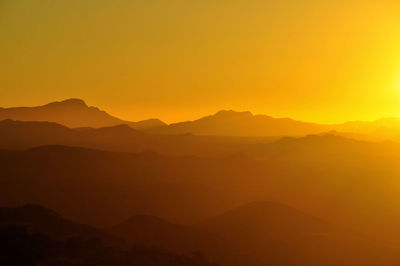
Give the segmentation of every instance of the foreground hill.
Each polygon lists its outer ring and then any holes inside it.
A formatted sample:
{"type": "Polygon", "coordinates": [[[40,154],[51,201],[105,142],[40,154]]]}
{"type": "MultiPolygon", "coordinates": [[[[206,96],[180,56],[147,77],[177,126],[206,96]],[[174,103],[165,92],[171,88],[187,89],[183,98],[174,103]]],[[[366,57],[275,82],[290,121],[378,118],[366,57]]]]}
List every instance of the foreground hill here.
{"type": "Polygon", "coordinates": [[[0,120],[9,119],[25,121],[42,121],[55,122],[70,127],[102,127],[113,126],[123,124],[127,124],[133,128],[140,129],[146,129],[154,127],[159,127],[165,125],[163,122],[157,119],[152,119],[135,122],[124,121],[112,116],[96,107],[89,107],[83,100],[77,99],[69,99],[59,102],[53,102],[42,106],[30,107],[0,108],[0,120]]]}
{"type": "Polygon", "coordinates": [[[338,266],[351,265],[392,266],[399,262],[397,250],[353,233],[282,204],[262,201],[249,203],[233,209],[192,227],[170,223],[157,217],[138,215],[104,231],[70,221],[53,211],[38,205],[30,205],[14,208],[0,208],[0,263],[7,265],[34,265],[40,262],[41,265],[166,265],[182,266],[189,265],[197,266],[214,265],[207,262],[207,257],[221,265],[243,266],[248,265],[260,266],[265,265],[299,266],[318,265],[338,266]],[[111,237],[108,232],[114,234],[115,238],[111,237]]]}
{"type": "Polygon", "coordinates": [[[121,240],[117,240],[101,230],[69,221],[53,211],[37,205],[29,205],[16,208],[0,208],[0,265],[42,265],[46,266],[57,265],[83,265],[116,266],[134,266],[138,265],[147,266],[157,265],[174,266],[210,266],[215,264],[208,263],[204,256],[185,256],[159,249],[142,246],[134,246],[123,244],[121,240]]]}
{"type": "Polygon", "coordinates": [[[223,213],[193,227],[184,226],[170,223],[157,217],[141,216],[135,216],[109,230],[111,232],[134,243],[150,246],[154,245],[177,252],[190,253],[198,249],[204,251],[208,257],[222,265],[294,265],[298,266],[321,265],[380,265],[395,265],[399,260],[396,249],[371,240],[363,236],[324,221],[282,204],[264,201],[259,201],[246,204],[223,213]]]}
{"type": "Polygon", "coordinates": [[[210,233],[192,225],[184,225],[173,223],[155,216],[141,215],[136,215],[118,224],[107,229],[110,234],[125,240],[132,244],[136,244],[148,246],[155,246],[169,251],[181,253],[189,255],[201,251],[205,253],[211,260],[223,265],[242,265],[236,260],[240,257],[242,261],[250,262],[250,258],[237,256],[237,246],[236,239],[227,239],[221,238],[218,234],[210,233]]]}
{"type": "Polygon", "coordinates": [[[275,265],[306,265],[394,265],[399,259],[394,248],[389,248],[350,231],[324,221],[285,205],[266,201],[257,201],[233,209],[210,219],[200,225],[203,230],[233,241],[239,248],[240,252],[250,259],[252,265],[275,265]]]}
{"type": "Polygon", "coordinates": [[[118,241],[108,234],[92,227],[85,225],[72,222],[66,219],[57,213],[40,205],[26,205],[16,208],[10,208],[4,207],[0,208],[0,228],[9,225],[14,225],[23,226],[30,229],[44,233],[56,239],[62,239],[68,237],[74,237],[76,236],[88,238],[95,237],[103,241],[114,244],[118,241]]]}
{"type": "MultiPolygon", "coordinates": [[[[203,251],[210,250],[218,245],[218,239],[193,227],[169,222],[168,221],[155,216],[141,215],[136,215],[114,226],[107,229],[108,232],[122,239],[124,239],[134,244],[142,244],[148,246],[156,246],[164,248],[168,250],[189,254],[201,250],[203,251]]],[[[217,253],[214,249],[211,253],[217,253]]]]}

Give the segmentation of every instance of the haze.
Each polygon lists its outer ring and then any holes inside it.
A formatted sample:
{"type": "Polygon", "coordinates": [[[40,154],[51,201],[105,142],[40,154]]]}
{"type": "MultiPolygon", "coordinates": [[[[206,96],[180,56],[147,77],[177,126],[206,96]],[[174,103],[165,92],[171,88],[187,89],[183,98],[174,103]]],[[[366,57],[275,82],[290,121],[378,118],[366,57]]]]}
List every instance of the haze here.
{"type": "Polygon", "coordinates": [[[156,117],[168,122],[195,119],[222,109],[248,110],[278,117],[289,117],[305,121],[328,123],[356,120],[373,120],[378,118],[399,115],[400,67],[400,6],[398,1],[363,1],[359,0],[337,1],[332,0],[276,1],[241,0],[195,1],[62,0],[56,1],[3,0],[0,4],[0,106],[34,106],[56,100],[74,97],[86,99],[90,105],[98,106],[123,119],[134,120],[156,117]]]}
{"type": "Polygon", "coordinates": [[[0,0],[0,265],[15,266],[139,266],[400,266],[400,0],[52,0],[0,0]]]}

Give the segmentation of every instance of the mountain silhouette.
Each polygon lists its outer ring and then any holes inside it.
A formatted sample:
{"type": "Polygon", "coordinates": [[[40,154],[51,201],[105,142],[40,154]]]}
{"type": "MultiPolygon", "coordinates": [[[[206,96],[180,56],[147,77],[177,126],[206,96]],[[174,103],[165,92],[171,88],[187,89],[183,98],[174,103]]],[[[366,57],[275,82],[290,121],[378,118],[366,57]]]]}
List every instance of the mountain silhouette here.
{"type": "Polygon", "coordinates": [[[395,249],[383,246],[351,231],[334,225],[285,205],[267,201],[259,201],[246,204],[209,219],[199,226],[204,230],[230,240],[238,245],[240,251],[248,256],[252,265],[383,265],[390,265],[398,260],[395,249]]]}
{"type": "MultiPolygon", "coordinates": [[[[286,265],[294,265],[289,258],[295,258],[299,265],[345,265],[344,255],[354,265],[389,265],[380,258],[393,258],[390,253],[384,256],[380,242],[385,242],[387,252],[391,253],[391,243],[400,244],[399,218],[398,177],[400,173],[397,165],[400,158],[400,149],[397,143],[376,143],[364,142],[331,135],[315,135],[299,138],[284,138],[272,143],[257,144],[253,151],[256,157],[239,155],[219,157],[167,156],[148,151],[139,153],[113,152],[66,146],[46,146],[23,150],[0,150],[0,205],[12,207],[30,203],[45,205],[67,217],[85,224],[110,227],[133,215],[134,219],[124,223],[120,233],[130,236],[133,243],[142,241],[146,245],[152,243],[185,250],[182,243],[187,242],[187,250],[192,250],[204,242],[206,254],[247,265],[286,265]],[[369,264],[361,260],[361,254],[368,254],[369,264]],[[236,208],[244,203],[256,200],[263,200],[236,208]],[[210,238],[214,240],[218,245],[207,244],[210,238]],[[215,250],[224,255],[216,256],[215,250]],[[270,203],[272,200],[283,204],[270,203]],[[333,258],[327,262],[323,258],[333,258]],[[340,224],[344,228],[333,225],[340,224]]],[[[123,126],[115,129],[141,135],[148,134],[123,126]]],[[[73,130],[51,123],[45,123],[56,130],[73,130]]],[[[80,134],[90,129],[74,131],[80,134]]]]}
{"type": "Polygon", "coordinates": [[[128,244],[104,231],[88,226],[76,223],[64,218],[55,212],[40,205],[25,205],[20,207],[10,208],[0,208],[0,265],[88,265],[111,266],[129,266],[139,265],[148,266],[155,265],[178,266],[216,266],[208,262],[205,256],[201,254],[182,255],[166,251],[160,248],[148,247],[136,244],[135,246],[128,244]]]}
{"type": "Polygon", "coordinates": [[[123,152],[138,152],[150,150],[169,155],[185,155],[220,156],[245,150],[252,149],[255,143],[266,143],[275,141],[278,137],[234,137],[212,136],[197,136],[189,134],[183,135],[162,135],[152,134],[136,130],[126,125],[121,125],[99,128],[75,128],[71,129],[56,123],[44,122],[30,122],[9,120],[0,121],[0,148],[7,149],[26,149],[46,145],[60,145],[77,146],[105,150],[123,152]]]}
{"type": "Polygon", "coordinates": [[[347,122],[342,124],[336,125],[332,125],[336,130],[368,135],[376,138],[382,140],[393,140],[400,141],[400,118],[394,117],[390,117],[388,118],[383,118],[370,122],[363,121],[359,121],[347,122]]]}
{"type": "MultiPolygon", "coordinates": [[[[156,215],[174,222],[189,223],[201,220],[209,215],[215,214],[226,208],[238,203],[239,199],[235,193],[227,189],[211,186],[200,182],[202,174],[193,175],[189,179],[190,167],[200,167],[198,160],[191,157],[175,158],[164,157],[150,152],[136,154],[107,152],[64,146],[45,146],[23,151],[0,151],[0,205],[13,206],[30,203],[36,203],[48,206],[59,211],[63,215],[85,224],[102,226],[114,224],[134,214],[156,215]],[[182,163],[188,165],[182,167],[182,163]]],[[[209,161],[210,167],[214,161],[209,161]]]]}
{"type": "Polygon", "coordinates": [[[249,112],[238,112],[230,110],[222,110],[213,115],[204,117],[194,121],[190,121],[171,124],[166,126],[150,129],[151,132],[166,134],[181,134],[190,133],[198,135],[213,135],[236,136],[301,136],[309,134],[314,134],[321,133],[327,130],[325,126],[316,124],[297,121],[287,118],[274,118],[264,115],[254,115],[249,112]]]}
{"type": "Polygon", "coordinates": [[[257,201],[248,203],[224,212],[195,225],[189,226],[174,224],[154,216],[136,215],[111,228],[99,229],[76,223],[63,217],[54,211],[39,205],[28,205],[12,208],[0,208],[0,261],[6,265],[14,265],[18,261],[24,261],[26,265],[33,265],[40,261],[45,265],[57,265],[68,262],[73,266],[78,261],[83,265],[105,265],[171,265],[178,266],[191,265],[196,266],[215,265],[207,262],[207,257],[221,265],[244,266],[280,265],[287,266],[325,265],[332,266],[352,265],[393,266],[398,262],[397,249],[371,240],[364,236],[314,217],[283,204],[267,201],[257,201]]]}
{"type": "Polygon", "coordinates": [[[115,235],[128,240],[132,243],[148,246],[158,246],[174,252],[190,253],[197,249],[204,251],[212,260],[222,265],[336,265],[389,265],[397,260],[396,249],[392,247],[388,247],[351,231],[329,223],[282,204],[266,201],[258,201],[245,204],[211,218],[199,224],[192,226],[173,224],[157,217],[137,215],[107,230],[115,235]]]}
{"type": "Polygon", "coordinates": [[[86,238],[95,237],[103,241],[111,243],[118,243],[118,240],[111,236],[112,235],[86,225],[72,222],[66,219],[54,211],[40,205],[30,204],[14,208],[0,207],[0,226],[14,225],[23,226],[45,234],[58,239],[77,236],[86,238]]]}
{"type": "Polygon", "coordinates": [[[288,118],[275,118],[265,115],[253,115],[250,111],[240,112],[230,110],[223,110],[211,115],[192,121],[180,122],[147,129],[150,132],[164,134],[183,134],[208,135],[231,136],[285,136],[298,137],[313,134],[325,134],[328,132],[340,136],[344,136],[360,140],[376,141],[389,140],[400,140],[400,118],[383,118],[370,122],[360,121],[348,122],[340,124],[321,124],[298,121],[288,118]]]}
{"type": "Polygon", "coordinates": [[[204,233],[192,227],[178,224],[171,223],[165,220],[155,216],[141,215],[136,215],[121,223],[106,230],[119,238],[128,240],[130,243],[139,244],[147,246],[157,246],[175,252],[181,252],[186,254],[190,254],[199,250],[211,250],[211,247],[215,249],[217,240],[211,236],[204,233]]]}
{"type": "Polygon", "coordinates": [[[400,158],[399,144],[390,142],[376,143],[355,140],[332,135],[314,135],[298,138],[283,138],[272,143],[252,142],[240,142],[232,145],[231,139],[186,135],[166,135],[161,137],[135,130],[125,126],[105,129],[85,129],[75,130],[51,123],[3,121],[6,125],[4,131],[0,128],[0,147],[7,150],[0,151],[0,204],[12,206],[30,203],[39,203],[58,210],[61,214],[83,223],[101,226],[113,224],[135,214],[154,215],[172,222],[186,224],[198,222],[223,210],[251,200],[265,199],[282,202],[325,218],[339,224],[344,224],[384,240],[400,244],[400,231],[396,229],[400,214],[397,180],[400,173],[397,165],[400,158]],[[51,128],[50,132],[67,131],[68,135],[54,138],[44,130],[31,135],[23,128],[38,125],[51,128]],[[9,149],[26,149],[27,143],[31,146],[55,144],[71,145],[124,152],[111,152],[62,146],[50,146],[18,151],[9,149]],[[222,148],[227,152],[220,156],[198,156],[206,150],[211,154],[222,148]],[[165,151],[164,156],[150,151],[165,151]],[[179,152],[186,151],[187,155],[175,155],[179,152]],[[137,149],[138,153],[125,153],[137,149]],[[175,156],[167,156],[171,150],[175,156]]]}
{"type": "Polygon", "coordinates": [[[0,108],[0,120],[9,119],[25,121],[42,121],[55,122],[72,128],[79,127],[104,127],[125,124],[137,129],[147,129],[149,128],[163,126],[163,122],[157,119],[152,119],[136,122],[124,121],[108,114],[104,111],[92,106],[88,106],[82,99],[68,99],[63,101],[50,103],[42,106],[30,107],[0,108]]]}
{"type": "Polygon", "coordinates": [[[298,137],[313,134],[323,134],[327,132],[340,136],[344,136],[356,139],[377,141],[386,140],[400,140],[400,118],[383,118],[372,122],[356,121],[339,124],[321,124],[304,122],[286,118],[275,118],[265,115],[254,115],[250,112],[239,112],[231,110],[222,110],[212,115],[195,120],[175,123],[168,125],[158,119],[150,119],[136,122],[126,121],[110,115],[97,107],[89,106],[81,99],[68,99],[63,101],[50,103],[42,106],[26,107],[0,108],[0,120],[10,119],[24,121],[43,121],[59,123],[71,128],[78,128],[84,130],[90,128],[110,127],[125,124],[135,129],[147,131],[151,133],[176,135],[188,134],[214,136],[269,137],[287,136],[298,137]]]}
{"type": "Polygon", "coordinates": [[[397,181],[400,173],[397,166],[400,155],[399,145],[394,143],[373,143],[357,141],[335,136],[328,135],[299,138],[285,138],[274,143],[254,145],[253,156],[240,155],[219,157],[171,156],[160,155],[154,152],[128,153],[110,152],[63,146],[48,146],[19,151],[0,150],[0,204],[12,206],[30,203],[39,203],[57,210],[63,215],[83,223],[100,226],[115,224],[135,214],[153,215],[177,223],[188,224],[198,222],[219,212],[251,200],[266,199],[282,202],[325,218],[339,224],[344,224],[385,240],[400,243],[400,231],[396,229],[400,214],[397,181]]]}

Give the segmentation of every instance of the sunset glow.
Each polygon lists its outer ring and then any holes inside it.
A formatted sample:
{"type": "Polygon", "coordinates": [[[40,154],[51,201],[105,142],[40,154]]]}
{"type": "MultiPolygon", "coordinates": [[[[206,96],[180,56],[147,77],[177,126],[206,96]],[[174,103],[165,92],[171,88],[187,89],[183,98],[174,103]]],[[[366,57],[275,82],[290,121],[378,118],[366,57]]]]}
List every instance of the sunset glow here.
{"type": "Polygon", "coordinates": [[[0,0],[0,266],[368,266],[400,266],[400,0],[36,0],[0,0]]]}
{"type": "Polygon", "coordinates": [[[198,118],[221,109],[248,110],[258,113],[324,123],[342,122],[350,120],[370,120],[399,114],[399,82],[393,83],[393,78],[398,76],[400,65],[400,6],[398,1],[382,0],[319,1],[315,0],[293,1],[224,0],[218,1],[144,1],[66,0],[41,2],[25,0],[17,1],[5,0],[0,3],[0,32],[2,39],[0,46],[0,94],[2,106],[26,105],[30,106],[72,97],[88,99],[89,104],[99,106],[122,118],[133,120],[157,117],[169,122],[198,118]]]}

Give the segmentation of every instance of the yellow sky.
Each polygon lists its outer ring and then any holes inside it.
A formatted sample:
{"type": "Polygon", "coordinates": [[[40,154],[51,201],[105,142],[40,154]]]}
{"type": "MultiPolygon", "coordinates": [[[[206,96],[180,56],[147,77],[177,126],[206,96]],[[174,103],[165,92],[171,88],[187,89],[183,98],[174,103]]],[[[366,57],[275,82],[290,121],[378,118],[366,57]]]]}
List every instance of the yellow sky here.
{"type": "Polygon", "coordinates": [[[122,118],[134,120],[150,117],[158,117],[168,122],[196,118],[224,109],[248,110],[279,117],[287,116],[301,120],[330,123],[351,120],[372,120],[380,117],[400,115],[400,1],[394,0],[218,0],[52,0],[1,0],[0,7],[0,106],[36,105],[66,98],[83,98],[91,105],[96,105],[122,118]]]}

